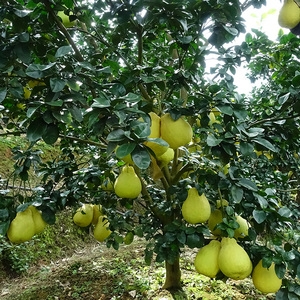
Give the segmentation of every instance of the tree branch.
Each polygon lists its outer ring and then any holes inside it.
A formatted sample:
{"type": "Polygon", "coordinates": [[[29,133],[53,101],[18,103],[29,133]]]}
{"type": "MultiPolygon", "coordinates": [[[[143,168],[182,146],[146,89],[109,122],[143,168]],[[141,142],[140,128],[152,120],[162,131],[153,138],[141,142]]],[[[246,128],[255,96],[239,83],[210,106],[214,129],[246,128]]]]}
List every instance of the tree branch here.
{"type": "Polygon", "coordinates": [[[44,3],[47,10],[54,19],[59,28],[62,32],[70,44],[74,51],[76,56],[77,60],[83,62],[84,60],[84,59],[76,45],[73,40],[69,33],[65,27],[59,19],[55,13],[51,6],[51,3],[47,0],[43,0],[44,3]]]}

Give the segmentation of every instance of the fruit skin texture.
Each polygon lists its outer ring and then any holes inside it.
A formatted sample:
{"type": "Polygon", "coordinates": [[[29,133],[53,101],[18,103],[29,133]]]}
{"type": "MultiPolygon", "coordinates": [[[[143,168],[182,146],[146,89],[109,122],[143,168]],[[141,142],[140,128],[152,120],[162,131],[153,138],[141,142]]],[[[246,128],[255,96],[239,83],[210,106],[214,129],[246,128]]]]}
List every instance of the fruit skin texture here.
{"type": "Polygon", "coordinates": [[[94,236],[97,241],[102,242],[111,234],[111,231],[107,228],[109,227],[109,223],[105,216],[100,216],[94,230],[94,236]]]}
{"type": "Polygon", "coordinates": [[[217,236],[221,235],[221,230],[217,228],[218,229],[214,229],[216,225],[222,222],[223,220],[222,211],[219,209],[215,209],[211,214],[208,220],[208,226],[210,230],[213,235],[217,235],[217,236]]]}
{"type": "Polygon", "coordinates": [[[86,227],[90,225],[93,219],[93,206],[89,204],[83,204],[83,206],[77,209],[77,211],[73,217],[73,220],[75,224],[81,227],[86,227]]]}
{"type": "Polygon", "coordinates": [[[292,0],[286,0],[283,5],[279,13],[278,18],[278,22],[281,27],[292,29],[298,25],[300,21],[300,9],[296,3],[292,0]]]}
{"type": "Polygon", "coordinates": [[[219,252],[221,247],[221,243],[220,242],[216,240],[212,240],[209,244],[201,248],[198,252],[195,259],[194,264],[197,272],[211,278],[215,278],[220,269],[219,268],[218,260],[219,252]]]}
{"type": "Polygon", "coordinates": [[[16,217],[13,219],[11,223],[7,232],[7,235],[10,241],[14,243],[21,243],[27,241],[28,241],[34,236],[35,232],[35,227],[32,215],[32,211],[31,210],[27,208],[25,211],[17,213],[16,217]]]}
{"type": "Polygon", "coordinates": [[[93,215],[92,224],[96,225],[98,221],[99,217],[103,215],[102,208],[102,206],[100,205],[95,204],[91,206],[93,207],[93,215]]]}
{"type": "Polygon", "coordinates": [[[43,219],[40,211],[35,207],[31,205],[28,208],[31,210],[34,224],[35,228],[35,234],[41,233],[44,229],[47,224],[43,219]]]}
{"type": "Polygon", "coordinates": [[[236,239],[239,238],[245,238],[243,237],[248,236],[248,231],[249,227],[247,221],[243,218],[240,216],[236,216],[236,220],[240,227],[235,230],[234,236],[236,239]]]}
{"type": "MultiPolygon", "coordinates": [[[[151,134],[147,137],[150,138],[160,138],[161,136],[161,119],[156,113],[152,112],[149,113],[151,120],[151,127],[150,125],[151,134]]],[[[157,157],[163,155],[168,149],[168,147],[149,141],[148,141],[144,143],[148,147],[154,152],[157,157]]]]}
{"type": "Polygon", "coordinates": [[[272,263],[268,270],[267,268],[262,267],[262,260],[260,260],[258,264],[255,267],[253,271],[252,276],[253,283],[256,288],[263,293],[276,293],[280,288],[282,284],[282,279],[279,279],[275,271],[275,265],[272,261],[272,263]]]}
{"type": "Polygon", "coordinates": [[[185,220],[189,223],[194,224],[206,222],[209,218],[211,213],[211,208],[209,203],[205,195],[203,193],[200,197],[196,188],[191,188],[188,192],[188,196],[184,202],[182,206],[182,215],[185,220]]]}
{"type": "Polygon", "coordinates": [[[114,189],[117,196],[123,198],[135,198],[141,193],[142,187],[140,179],[138,177],[135,172],[133,167],[131,166],[126,166],[128,165],[124,166],[120,174],[116,180],[114,185],[114,189]]]}
{"type": "Polygon", "coordinates": [[[172,148],[168,148],[166,152],[161,155],[162,156],[157,157],[157,159],[160,163],[162,167],[166,165],[171,161],[174,159],[174,150],[172,148]]]}
{"type": "Polygon", "coordinates": [[[161,138],[167,142],[172,149],[176,149],[181,146],[183,146],[191,142],[192,140],[193,135],[193,131],[189,123],[182,117],[181,117],[175,121],[174,121],[169,113],[168,113],[161,117],[161,138]]]}
{"type": "Polygon", "coordinates": [[[247,253],[241,246],[237,244],[237,241],[233,238],[223,237],[221,243],[221,248],[219,254],[219,265],[220,269],[224,275],[235,280],[241,280],[247,277],[251,274],[252,270],[252,263],[247,253]]]}

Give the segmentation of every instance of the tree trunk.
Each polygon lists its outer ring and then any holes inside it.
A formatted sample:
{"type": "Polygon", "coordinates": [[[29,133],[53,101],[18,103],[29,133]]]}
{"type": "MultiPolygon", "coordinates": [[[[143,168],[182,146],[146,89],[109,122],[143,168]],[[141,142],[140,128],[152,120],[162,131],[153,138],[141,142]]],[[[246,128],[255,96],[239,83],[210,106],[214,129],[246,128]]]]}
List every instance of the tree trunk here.
{"type": "Polygon", "coordinates": [[[177,290],[181,288],[181,274],[179,260],[179,258],[180,257],[176,258],[173,264],[168,263],[167,261],[165,262],[166,274],[165,282],[162,288],[164,289],[177,290]]]}

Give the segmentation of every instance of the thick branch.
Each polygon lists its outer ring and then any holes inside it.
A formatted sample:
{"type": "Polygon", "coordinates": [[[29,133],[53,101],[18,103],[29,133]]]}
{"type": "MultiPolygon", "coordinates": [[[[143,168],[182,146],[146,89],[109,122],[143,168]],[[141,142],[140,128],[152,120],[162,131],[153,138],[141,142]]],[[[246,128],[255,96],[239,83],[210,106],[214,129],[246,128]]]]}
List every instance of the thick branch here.
{"type": "Polygon", "coordinates": [[[74,51],[76,56],[77,60],[83,62],[84,60],[84,59],[76,45],[73,40],[69,33],[65,27],[59,19],[55,13],[51,6],[51,3],[47,0],[45,0],[43,1],[47,10],[54,19],[59,28],[62,32],[70,44],[74,51]]]}
{"type": "Polygon", "coordinates": [[[106,146],[105,144],[92,141],[79,138],[71,136],[59,135],[59,137],[63,139],[67,139],[79,142],[81,144],[86,144],[96,146],[100,148],[106,149],[107,148],[107,144],[106,146]]]}

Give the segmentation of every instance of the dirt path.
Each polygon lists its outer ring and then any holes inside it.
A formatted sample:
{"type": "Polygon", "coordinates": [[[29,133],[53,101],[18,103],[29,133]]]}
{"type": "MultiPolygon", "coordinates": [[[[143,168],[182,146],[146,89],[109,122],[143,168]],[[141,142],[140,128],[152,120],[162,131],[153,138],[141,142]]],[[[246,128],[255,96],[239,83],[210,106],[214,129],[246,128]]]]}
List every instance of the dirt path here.
{"type": "Polygon", "coordinates": [[[86,300],[131,299],[209,299],[237,299],[275,299],[274,295],[261,295],[255,290],[250,279],[239,282],[232,281],[227,283],[218,280],[211,280],[204,276],[198,275],[194,270],[191,259],[195,255],[194,251],[189,251],[183,255],[181,264],[183,277],[183,291],[172,294],[159,288],[163,282],[164,276],[164,270],[163,265],[154,263],[150,266],[146,266],[143,260],[144,241],[137,241],[128,246],[122,246],[119,251],[107,248],[102,244],[90,244],[80,251],[75,251],[72,256],[45,264],[41,261],[31,268],[26,275],[13,278],[8,277],[2,281],[0,291],[0,298],[4,300],[45,300],[82,299],[86,300]]]}

